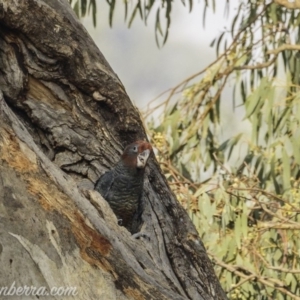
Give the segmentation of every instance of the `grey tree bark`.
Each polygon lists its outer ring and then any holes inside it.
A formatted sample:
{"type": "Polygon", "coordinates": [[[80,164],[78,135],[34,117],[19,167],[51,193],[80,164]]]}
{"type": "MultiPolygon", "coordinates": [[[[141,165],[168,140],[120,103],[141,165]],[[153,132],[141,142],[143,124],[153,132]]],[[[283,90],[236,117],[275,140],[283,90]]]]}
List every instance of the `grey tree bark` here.
{"type": "MultiPolygon", "coordinates": [[[[126,229],[117,225],[117,220],[106,202],[92,187],[97,178],[117,162],[124,146],[135,140],[147,138],[138,112],[129,99],[121,82],[74,14],[66,0],[30,0],[22,1],[0,0],[0,257],[0,287],[19,286],[46,287],[48,292],[53,287],[77,287],[77,299],[226,299],[201,241],[187,214],[174,197],[154,157],[149,162],[144,190],[145,210],[143,214],[144,225],[142,230],[150,236],[150,242],[146,239],[134,240],[126,229]]],[[[52,299],[61,298],[53,295],[52,299]]]]}

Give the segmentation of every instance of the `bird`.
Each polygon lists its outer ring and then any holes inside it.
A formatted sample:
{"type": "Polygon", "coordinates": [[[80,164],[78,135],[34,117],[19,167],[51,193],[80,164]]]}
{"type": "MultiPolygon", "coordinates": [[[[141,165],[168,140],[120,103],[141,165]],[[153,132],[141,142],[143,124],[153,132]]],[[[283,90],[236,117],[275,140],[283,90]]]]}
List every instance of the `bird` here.
{"type": "Polygon", "coordinates": [[[108,203],[119,221],[120,225],[124,226],[127,230],[133,234],[138,232],[143,208],[142,197],[143,193],[144,175],[146,166],[152,150],[151,144],[145,141],[138,140],[126,146],[123,153],[114,168],[104,173],[96,182],[94,189],[99,192],[108,203]]]}

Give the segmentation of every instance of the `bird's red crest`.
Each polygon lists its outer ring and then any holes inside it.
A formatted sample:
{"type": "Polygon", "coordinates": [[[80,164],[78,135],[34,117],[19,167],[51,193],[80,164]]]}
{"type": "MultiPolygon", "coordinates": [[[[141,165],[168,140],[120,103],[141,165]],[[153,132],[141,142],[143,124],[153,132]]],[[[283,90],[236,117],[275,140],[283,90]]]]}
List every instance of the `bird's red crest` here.
{"type": "Polygon", "coordinates": [[[132,143],[127,146],[124,151],[121,157],[122,160],[125,165],[133,167],[138,167],[138,162],[137,158],[139,154],[142,154],[145,150],[149,150],[151,154],[152,148],[151,144],[145,141],[138,140],[138,141],[132,143]]]}
{"type": "Polygon", "coordinates": [[[139,145],[138,146],[139,150],[139,154],[140,153],[147,149],[151,151],[152,149],[152,147],[150,143],[143,141],[139,141],[141,140],[134,142],[133,144],[139,145]]]}

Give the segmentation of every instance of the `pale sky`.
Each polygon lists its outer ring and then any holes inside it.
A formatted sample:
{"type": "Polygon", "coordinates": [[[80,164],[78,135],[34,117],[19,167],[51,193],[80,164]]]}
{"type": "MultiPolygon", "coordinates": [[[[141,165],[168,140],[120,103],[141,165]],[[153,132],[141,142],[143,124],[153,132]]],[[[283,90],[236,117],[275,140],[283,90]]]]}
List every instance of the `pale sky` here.
{"type": "Polygon", "coordinates": [[[216,56],[215,48],[209,46],[212,40],[223,30],[225,25],[230,26],[230,20],[224,16],[224,6],[219,5],[215,14],[211,9],[207,10],[205,29],[203,27],[203,1],[195,3],[192,12],[188,13],[188,8],[183,6],[181,1],[177,1],[172,12],[171,26],[167,43],[160,49],[156,46],[154,30],[155,11],[154,10],[146,27],[137,16],[129,30],[124,22],[124,8],[121,1],[117,4],[112,28],[109,27],[108,18],[108,6],[105,1],[97,2],[98,12],[97,27],[93,28],[90,16],[83,19],[83,23],[107,60],[119,77],[132,101],[141,109],[145,109],[147,103],[166,90],[174,86],[187,77],[201,70],[214,60],[216,56]]]}

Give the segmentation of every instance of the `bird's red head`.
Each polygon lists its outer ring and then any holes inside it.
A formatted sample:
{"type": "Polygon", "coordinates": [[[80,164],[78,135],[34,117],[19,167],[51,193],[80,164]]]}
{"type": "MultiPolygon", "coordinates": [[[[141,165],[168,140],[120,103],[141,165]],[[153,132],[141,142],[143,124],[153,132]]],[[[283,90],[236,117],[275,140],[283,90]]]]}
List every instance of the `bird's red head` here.
{"type": "Polygon", "coordinates": [[[148,159],[152,150],[152,147],[150,143],[143,141],[137,141],[133,143],[132,143],[126,147],[121,157],[122,161],[123,161],[124,165],[136,168],[140,168],[141,169],[145,168],[148,159]]]}

